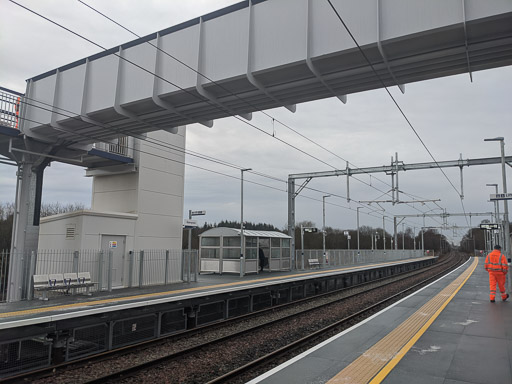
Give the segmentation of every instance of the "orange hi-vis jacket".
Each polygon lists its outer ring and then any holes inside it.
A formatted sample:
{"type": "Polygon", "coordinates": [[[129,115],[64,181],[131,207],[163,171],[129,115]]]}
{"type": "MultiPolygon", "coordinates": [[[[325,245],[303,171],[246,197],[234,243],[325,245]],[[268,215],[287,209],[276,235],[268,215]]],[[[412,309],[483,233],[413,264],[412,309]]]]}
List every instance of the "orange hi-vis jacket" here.
{"type": "Polygon", "coordinates": [[[500,272],[504,274],[508,273],[508,265],[506,257],[502,254],[500,250],[494,250],[486,256],[485,267],[486,271],[491,272],[498,273],[500,272]]]}

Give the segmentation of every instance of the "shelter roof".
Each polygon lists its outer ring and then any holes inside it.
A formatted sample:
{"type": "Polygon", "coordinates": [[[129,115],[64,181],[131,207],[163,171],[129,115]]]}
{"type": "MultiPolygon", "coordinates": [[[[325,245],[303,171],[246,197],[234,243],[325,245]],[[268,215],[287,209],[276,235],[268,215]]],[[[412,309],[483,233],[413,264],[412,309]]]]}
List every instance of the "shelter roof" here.
{"type": "MultiPolygon", "coordinates": [[[[241,230],[236,228],[218,227],[217,228],[213,228],[202,233],[200,236],[240,236],[241,230]]],[[[263,237],[270,238],[291,238],[291,237],[283,233],[275,231],[248,230],[247,230],[244,230],[244,236],[251,236],[263,238],[263,237]]]]}

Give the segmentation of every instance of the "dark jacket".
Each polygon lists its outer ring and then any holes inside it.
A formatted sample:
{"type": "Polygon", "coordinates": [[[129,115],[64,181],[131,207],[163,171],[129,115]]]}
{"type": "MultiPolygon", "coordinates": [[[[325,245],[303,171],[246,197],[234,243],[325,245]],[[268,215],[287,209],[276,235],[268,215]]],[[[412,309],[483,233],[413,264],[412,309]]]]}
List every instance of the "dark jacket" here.
{"type": "Polygon", "coordinates": [[[264,252],[260,247],[259,249],[259,260],[261,265],[264,265],[265,263],[265,258],[266,260],[264,253],[264,252]]]}

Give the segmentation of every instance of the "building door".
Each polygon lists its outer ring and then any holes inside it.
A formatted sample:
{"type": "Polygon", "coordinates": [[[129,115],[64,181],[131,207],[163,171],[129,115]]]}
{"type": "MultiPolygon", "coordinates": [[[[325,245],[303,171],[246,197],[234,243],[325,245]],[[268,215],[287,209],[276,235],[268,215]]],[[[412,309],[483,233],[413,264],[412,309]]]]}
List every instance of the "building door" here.
{"type": "Polygon", "coordinates": [[[125,251],[126,236],[114,235],[101,235],[101,248],[104,252],[104,271],[102,278],[104,287],[108,287],[108,252],[112,251],[112,288],[120,288],[124,286],[123,278],[125,251]]]}

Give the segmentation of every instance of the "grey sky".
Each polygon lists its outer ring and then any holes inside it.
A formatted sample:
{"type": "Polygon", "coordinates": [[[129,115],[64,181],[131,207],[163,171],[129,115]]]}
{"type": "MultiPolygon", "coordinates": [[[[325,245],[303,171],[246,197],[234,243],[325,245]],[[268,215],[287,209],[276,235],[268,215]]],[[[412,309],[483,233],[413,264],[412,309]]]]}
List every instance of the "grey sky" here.
{"type": "MultiPolygon", "coordinates": [[[[396,151],[404,163],[431,162],[431,158],[383,89],[348,96],[347,105],[334,98],[297,105],[295,115],[283,108],[266,112],[339,156],[334,156],[298,136],[277,122],[260,113],[255,113],[252,123],[335,167],[345,169],[343,158],[360,167],[388,165],[396,151]]],[[[474,72],[472,84],[467,74],[407,85],[405,96],[392,87],[391,91],[424,142],[438,161],[472,158],[499,156],[499,143],[483,143],[485,137],[505,136],[507,155],[512,155],[512,114],[510,99],[512,67],[505,67],[487,71],[474,72]]],[[[244,194],[244,218],[249,221],[271,223],[283,229],[287,220],[286,180],[289,174],[332,170],[328,166],[292,149],[234,118],[216,120],[213,129],[194,124],[188,128],[187,149],[278,178],[281,182],[247,173],[244,194]]],[[[24,92],[26,79],[98,52],[97,48],[5,0],[0,0],[1,11],[0,16],[0,86],[24,92]]],[[[229,175],[225,176],[190,167],[186,168],[185,209],[206,210],[208,214],[199,221],[217,222],[223,219],[240,220],[240,170],[187,156],[187,163],[229,175]]],[[[141,35],[157,31],[237,2],[233,1],[88,1],[95,7],[141,35]]],[[[107,48],[132,40],[133,36],[74,1],[19,1],[25,5],[71,28],[107,48]]],[[[444,169],[455,190],[439,170],[413,171],[400,174],[400,189],[408,194],[426,199],[441,199],[439,205],[453,213],[462,212],[463,207],[455,189],[460,190],[459,169],[444,169]]],[[[43,200],[47,202],[83,202],[90,205],[90,179],[84,177],[84,169],[54,163],[46,172],[43,200]]],[[[501,169],[498,165],[464,168],[464,208],[466,212],[490,212],[494,206],[488,202],[489,194],[495,192],[485,183],[498,183],[501,191],[501,169]]],[[[322,194],[346,196],[346,178],[335,178],[315,179],[307,186],[322,192],[305,190],[297,200],[297,221],[310,220],[322,226],[322,194]]],[[[353,200],[390,199],[382,194],[390,189],[391,178],[382,174],[356,177],[373,187],[352,179],[350,195],[353,200]]],[[[343,229],[356,227],[356,203],[334,196],[328,199],[326,225],[343,229]]],[[[0,202],[13,201],[15,168],[0,164],[0,202]]],[[[410,206],[385,204],[386,230],[390,231],[392,215],[426,212],[437,207],[429,203],[410,206]]],[[[361,225],[382,226],[382,217],[373,213],[376,217],[361,215],[361,225]]],[[[442,232],[450,239],[458,240],[467,230],[462,229],[442,232]]],[[[449,218],[448,224],[465,226],[470,218],[449,218]]],[[[422,220],[407,219],[407,225],[420,227],[422,220]]],[[[472,217],[470,223],[476,226],[483,218],[472,217]]],[[[512,169],[507,166],[507,179],[512,180],[512,169]]],[[[438,225],[441,221],[428,220],[426,225],[438,225]]],[[[401,196],[408,201],[412,196],[401,196]]]]}

